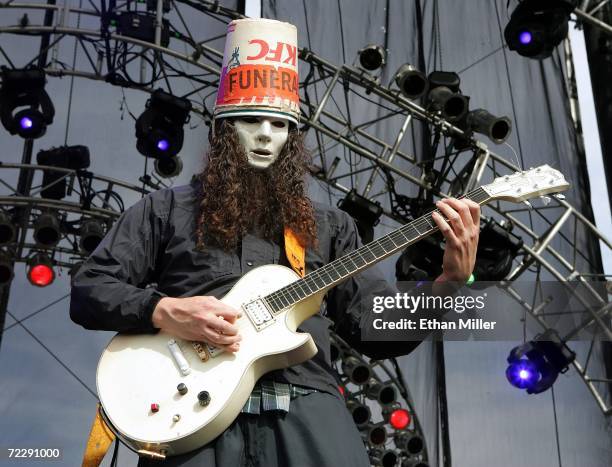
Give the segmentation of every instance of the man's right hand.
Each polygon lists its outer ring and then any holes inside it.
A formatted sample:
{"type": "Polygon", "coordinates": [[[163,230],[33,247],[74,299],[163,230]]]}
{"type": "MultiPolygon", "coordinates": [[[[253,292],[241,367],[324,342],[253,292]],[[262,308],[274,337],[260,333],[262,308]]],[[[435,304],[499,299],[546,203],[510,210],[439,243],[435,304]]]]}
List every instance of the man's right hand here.
{"type": "Polygon", "coordinates": [[[240,312],[211,296],[193,296],[195,297],[179,298],[163,297],[157,304],[152,316],[153,325],[172,335],[191,341],[202,341],[232,352],[238,351],[241,338],[235,320],[240,317],[240,312]]]}

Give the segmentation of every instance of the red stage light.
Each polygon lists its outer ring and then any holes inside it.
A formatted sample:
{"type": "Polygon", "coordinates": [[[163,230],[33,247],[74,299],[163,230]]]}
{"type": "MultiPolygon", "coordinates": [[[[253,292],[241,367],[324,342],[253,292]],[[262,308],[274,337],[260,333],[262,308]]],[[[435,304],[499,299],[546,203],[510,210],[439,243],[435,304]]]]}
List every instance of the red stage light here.
{"type": "Polygon", "coordinates": [[[405,429],[410,423],[411,418],[409,412],[405,409],[396,409],[390,414],[389,421],[391,425],[394,429],[401,430],[405,429]]]}
{"type": "Polygon", "coordinates": [[[40,287],[44,287],[52,283],[54,279],[54,272],[52,266],[43,262],[38,264],[33,264],[28,271],[27,277],[32,284],[40,287]]]}

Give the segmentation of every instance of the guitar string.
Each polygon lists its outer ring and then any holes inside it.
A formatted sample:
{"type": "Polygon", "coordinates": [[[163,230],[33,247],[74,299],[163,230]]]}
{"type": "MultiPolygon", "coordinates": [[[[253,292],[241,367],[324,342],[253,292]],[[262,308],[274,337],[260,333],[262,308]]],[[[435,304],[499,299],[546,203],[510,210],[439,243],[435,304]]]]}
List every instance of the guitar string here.
{"type": "MultiPolygon", "coordinates": [[[[356,271],[352,268],[362,268],[373,262],[377,262],[382,255],[390,254],[422,236],[428,235],[437,229],[437,225],[433,224],[429,216],[431,211],[418,219],[377,240],[334,261],[314,271],[304,278],[274,292],[265,297],[270,302],[277,308],[283,309],[296,301],[315,293],[325,287],[325,281],[324,274],[332,282],[343,280],[345,276],[350,275],[356,271]],[[409,227],[413,227],[417,235],[413,238],[405,238],[409,227]],[[363,254],[373,255],[373,259],[368,261],[363,254]],[[342,273],[337,266],[342,266],[347,274],[342,273]],[[426,225],[429,230],[419,232],[426,225]],[[323,287],[316,282],[323,279],[323,287]],[[330,274],[335,272],[338,277],[334,278],[330,274]],[[399,240],[400,247],[397,245],[395,239],[399,240]],[[302,298],[299,293],[305,294],[302,298]],[[362,264],[357,264],[356,259],[362,264]],[[302,286],[307,286],[310,291],[302,286]],[[401,234],[402,239],[398,238],[401,234]],[[353,271],[349,270],[348,265],[353,271]],[[315,290],[310,287],[314,286],[315,290]]],[[[479,188],[469,193],[465,197],[476,200],[480,203],[487,199],[488,195],[483,189],[479,188]],[[484,198],[480,199],[484,193],[484,198]]]]}
{"type": "MultiPolygon", "coordinates": [[[[329,281],[333,282],[340,281],[370,264],[379,260],[381,256],[392,253],[400,249],[409,243],[431,234],[437,229],[437,225],[432,224],[431,213],[436,212],[441,213],[437,208],[373,242],[343,256],[314,271],[303,278],[284,287],[262,298],[274,307],[273,312],[277,312],[295,302],[303,299],[321,290],[327,286],[324,282],[329,281]],[[417,235],[412,239],[413,234],[408,235],[411,227],[417,235]],[[342,273],[338,267],[344,267],[346,274],[342,273]],[[365,255],[374,257],[369,262],[365,255]],[[334,272],[338,277],[331,277],[334,272]],[[421,231],[426,226],[427,230],[421,231]],[[323,285],[317,283],[323,281],[323,285]]],[[[481,204],[489,198],[488,193],[480,187],[465,195],[465,197],[481,204]]]]}

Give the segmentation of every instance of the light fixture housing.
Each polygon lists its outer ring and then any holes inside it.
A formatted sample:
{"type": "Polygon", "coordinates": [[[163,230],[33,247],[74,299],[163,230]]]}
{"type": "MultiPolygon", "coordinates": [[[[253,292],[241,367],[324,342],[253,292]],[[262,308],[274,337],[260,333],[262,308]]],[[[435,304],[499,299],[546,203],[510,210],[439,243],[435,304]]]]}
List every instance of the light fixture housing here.
{"type": "Polygon", "coordinates": [[[541,59],[549,57],[554,49],[568,35],[568,23],[570,15],[576,6],[575,1],[559,0],[523,0],[512,13],[510,20],[504,30],[504,36],[509,49],[516,51],[519,55],[535,59],[541,59]]]}
{"type": "Polygon", "coordinates": [[[135,125],[137,144],[137,149],[143,156],[154,158],[172,157],[177,155],[183,147],[184,134],[183,125],[188,122],[191,109],[191,102],[187,99],[177,97],[158,89],[152,93],[151,98],[147,101],[146,109],[138,118],[135,125]]]}
{"type": "Polygon", "coordinates": [[[374,71],[385,66],[386,62],[386,57],[387,55],[385,50],[382,46],[374,44],[370,44],[358,51],[360,66],[367,71],[374,71]]]}
{"type": "Polygon", "coordinates": [[[80,233],[79,231],[80,237],[79,246],[82,251],[87,254],[91,254],[95,249],[104,237],[104,224],[98,220],[94,219],[85,219],[81,221],[80,233]]]}
{"type": "Polygon", "coordinates": [[[402,94],[407,98],[412,100],[417,99],[426,94],[429,88],[429,83],[425,74],[410,64],[407,63],[400,66],[395,75],[394,79],[402,94]]]}
{"type": "Polygon", "coordinates": [[[0,89],[0,120],[7,131],[11,134],[20,136],[26,139],[32,139],[39,138],[45,134],[47,128],[53,121],[55,110],[50,98],[44,89],[45,83],[45,73],[42,68],[10,69],[3,65],[1,70],[2,78],[2,85],[0,89]]]}
{"type": "Polygon", "coordinates": [[[56,213],[44,212],[38,216],[38,217],[34,223],[34,238],[37,244],[46,248],[55,247],[61,238],[61,228],[59,219],[56,213]]]}

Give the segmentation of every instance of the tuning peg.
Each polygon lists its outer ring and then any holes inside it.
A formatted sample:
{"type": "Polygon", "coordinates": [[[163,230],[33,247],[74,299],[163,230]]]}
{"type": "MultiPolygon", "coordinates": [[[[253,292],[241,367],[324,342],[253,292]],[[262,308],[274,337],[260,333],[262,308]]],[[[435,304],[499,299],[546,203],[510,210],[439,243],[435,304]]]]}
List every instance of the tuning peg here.
{"type": "Polygon", "coordinates": [[[540,196],[540,198],[545,206],[548,206],[550,204],[551,200],[551,198],[547,196],[540,196]]]}
{"type": "Polygon", "coordinates": [[[554,194],[553,196],[558,199],[560,200],[564,200],[565,199],[565,195],[558,193],[559,194],[554,194]]]}
{"type": "Polygon", "coordinates": [[[533,207],[529,201],[528,200],[524,200],[523,203],[528,206],[529,209],[533,209],[533,207]]]}

